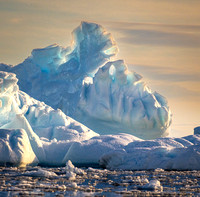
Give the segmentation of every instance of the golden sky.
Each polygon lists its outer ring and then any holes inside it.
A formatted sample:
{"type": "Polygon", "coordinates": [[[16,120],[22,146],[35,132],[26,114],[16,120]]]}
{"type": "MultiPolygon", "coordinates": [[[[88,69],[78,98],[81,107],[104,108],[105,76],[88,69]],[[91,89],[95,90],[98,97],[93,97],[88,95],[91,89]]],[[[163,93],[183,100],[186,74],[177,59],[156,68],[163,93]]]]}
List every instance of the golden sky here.
{"type": "Polygon", "coordinates": [[[167,98],[173,114],[172,132],[174,136],[181,136],[192,133],[195,126],[200,126],[200,10],[200,0],[194,0],[100,0],[42,0],[0,0],[0,62],[10,64],[18,64],[28,57],[33,49],[47,46],[54,43],[57,43],[63,46],[69,46],[71,38],[70,32],[83,21],[89,21],[98,23],[104,26],[113,36],[117,42],[120,50],[118,57],[124,59],[128,65],[130,70],[134,70],[143,76],[143,80],[146,81],[152,90],[157,91],[167,98]]]}

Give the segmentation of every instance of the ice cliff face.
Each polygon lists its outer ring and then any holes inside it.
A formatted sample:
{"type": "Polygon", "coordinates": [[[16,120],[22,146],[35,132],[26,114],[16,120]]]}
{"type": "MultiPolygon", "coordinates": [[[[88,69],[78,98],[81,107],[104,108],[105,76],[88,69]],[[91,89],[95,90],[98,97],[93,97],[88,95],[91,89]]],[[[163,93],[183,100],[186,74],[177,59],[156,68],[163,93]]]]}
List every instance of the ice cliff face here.
{"type": "Polygon", "coordinates": [[[151,91],[141,79],[142,77],[136,73],[129,71],[124,61],[120,60],[111,61],[111,57],[117,54],[118,50],[115,42],[110,34],[102,26],[92,23],[82,22],[80,26],[73,31],[73,40],[72,45],[66,48],[57,45],[53,45],[40,49],[34,49],[31,55],[22,63],[13,67],[1,64],[0,70],[16,73],[20,89],[37,99],[46,103],[55,109],[59,108],[67,115],[79,121],[88,127],[101,134],[110,134],[123,132],[132,134],[143,139],[150,139],[162,136],[166,136],[171,123],[171,113],[165,98],[159,94],[151,91]]]}

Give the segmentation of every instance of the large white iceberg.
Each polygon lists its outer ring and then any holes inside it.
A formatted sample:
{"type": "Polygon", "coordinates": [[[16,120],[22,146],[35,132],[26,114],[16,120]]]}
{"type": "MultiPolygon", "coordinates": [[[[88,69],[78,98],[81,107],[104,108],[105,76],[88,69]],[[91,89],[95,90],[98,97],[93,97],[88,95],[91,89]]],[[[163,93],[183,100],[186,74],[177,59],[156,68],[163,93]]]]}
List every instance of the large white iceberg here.
{"type": "Polygon", "coordinates": [[[111,36],[99,24],[83,23],[74,32],[74,43],[71,47],[65,48],[53,45],[43,49],[33,50],[32,55],[21,64],[16,66],[0,65],[0,80],[0,165],[16,165],[20,166],[37,165],[63,166],[70,161],[83,166],[97,165],[112,169],[154,169],[158,168],[169,169],[200,169],[200,136],[197,128],[194,135],[181,138],[160,138],[149,140],[142,140],[148,138],[154,138],[166,135],[171,122],[171,113],[165,99],[157,93],[152,93],[148,87],[141,81],[141,76],[135,73],[130,73],[122,60],[110,61],[110,57],[116,53],[117,47],[111,36]],[[105,133],[108,135],[100,135],[77,121],[64,114],[70,115],[101,134],[105,133]],[[51,107],[40,101],[34,99],[28,94],[48,103],[51,107]],[[19,90],[18,84],[25,92],[19,90]]]}
{"type": "Polygon", "coordinates": [[[179,138],[158,138],[154,140],[143,140],[128,134],[123,133],[114,135],[100,135],[94,132],[83,125],[68,117],[60,110],[55,110],[43,103],[32,98],[18,89],[16,76],[12,73],[0,72],[0,99],[1,103],[0,112],[0,165],[12,165],[23,166],[40,164],[38,165],[62,166],[70,160],[74,163],[84,166],[101,166],[112,169],[154,169],[158,168],[169,169],[180,169],[184,170],[193,169],[200,169],[200,135],[196,135],[179,138]]]}
{"type": "Polygon", "coordinates": [[[65,48],[55,44],[41,49],[34,49],[31,55],[22,63],[16,66],[0,65],[0,70],[16,73],[19,80],[18,84],[21,90],[25,92],[34,98],[44,102],[55,109],[59,108],[67,115],[77,120],[96,132],[103,134],[129,133],[144,139],[150,139],[163,136],[167,136],[171,121],[171,113],[165,98],[156,92],[152,92],[141,79],[142,78],[139,74],[129,71],[123,60],[111,60],[111,57],[116,55],[118,51],[116,43],[110,34],[104,28],[97,24],[92,23],[82,22],[80,26],[75,29],[72,34],[73,36],[72,45],[65,48]]]}

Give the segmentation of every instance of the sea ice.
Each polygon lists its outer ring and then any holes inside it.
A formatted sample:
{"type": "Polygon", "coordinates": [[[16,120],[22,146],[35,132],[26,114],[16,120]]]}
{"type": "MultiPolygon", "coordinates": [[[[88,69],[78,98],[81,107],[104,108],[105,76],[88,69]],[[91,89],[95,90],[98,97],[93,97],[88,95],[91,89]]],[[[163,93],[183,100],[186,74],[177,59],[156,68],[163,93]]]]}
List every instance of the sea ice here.
{"type": "MultiPolygon", "coordinates": [[[[15,66],[0,64],[0,70],[16,73],[19,80],[18,84],[21,90],[27,93],[34,98],[44,102],[55,109],[59,108],[67,115],[82,123],[97,133],[103,134],[129,133],[144,139],[151,139],[168,135],[169,129],[171,122],[171,112],[165,98],[156,92],[152,92],[148,86],[141,80],[142,77],[137,73],[129,71],[124,61],[114,58],[118,51],[117,45],[112,36],[101,26],[94,23],[82,22],[80,26],[75,29],[72,34],[73,38],[72,45],[65,48],[55,44],[44,48],[33,50],[31,56],[26,59],[23,63],[15,66]]],[[[40,125],[44,122],[42,118],[40,125]]]]}

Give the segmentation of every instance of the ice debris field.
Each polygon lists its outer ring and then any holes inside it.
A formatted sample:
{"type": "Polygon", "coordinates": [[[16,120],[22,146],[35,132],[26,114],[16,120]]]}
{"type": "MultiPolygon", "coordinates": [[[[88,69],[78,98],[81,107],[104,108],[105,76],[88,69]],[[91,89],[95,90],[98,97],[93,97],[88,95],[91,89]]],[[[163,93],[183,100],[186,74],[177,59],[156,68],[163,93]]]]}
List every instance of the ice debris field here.
{"type": "Polygon", "coordinates": [[[200,169],[200,136],[197,128],[195,135],[178,138],[168,138],[172,117],[167,101],[163,96],[156,92],[152,92],[142,79],[141,75],[130,71],[123,60],[119,60],[114,57],[118,51],[118,47],[112,36],[101,26],[94,23],[83,22],[72,33],[73,40],[70,47],[62,47],[54,44],[42,49],[34,49],[29,57],[23,62],[15,66],[0,63],[0,165],[7,165],[23,166],[30,165],[63,166],[70,160],[75,164],[85,166],[96,165],[111,169],[124,169],[129,170],[152,169],[158,168],[187,170],[200,169]]]}

